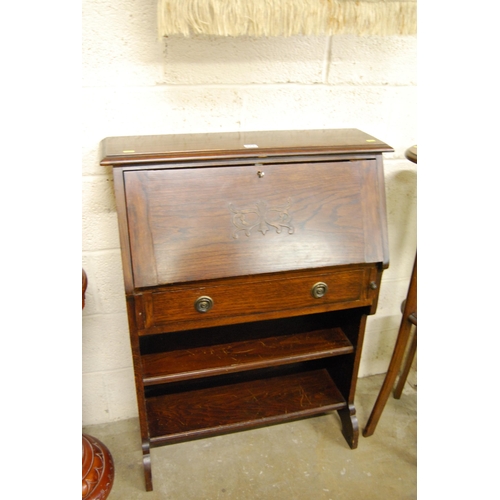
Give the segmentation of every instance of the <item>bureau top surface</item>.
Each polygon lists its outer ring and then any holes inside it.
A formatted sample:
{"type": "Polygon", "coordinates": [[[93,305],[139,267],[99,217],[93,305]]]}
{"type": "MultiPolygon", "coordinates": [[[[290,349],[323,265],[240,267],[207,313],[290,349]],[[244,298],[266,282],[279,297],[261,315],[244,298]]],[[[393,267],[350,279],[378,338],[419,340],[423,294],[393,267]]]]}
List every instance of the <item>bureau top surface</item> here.
{"type": "Polygon", "coordinates": [[[144,164],[168,161],[195,159],[214,159],[252,157],[261,157],[308,154],[378,153],[394,151],[387,144],[357,129],[322,129],[318,130],[292,130],[181,134],[141,136],[109,137],[102,140],[100,147],[100,165],[120,166],[130,164],[144,164]]]}

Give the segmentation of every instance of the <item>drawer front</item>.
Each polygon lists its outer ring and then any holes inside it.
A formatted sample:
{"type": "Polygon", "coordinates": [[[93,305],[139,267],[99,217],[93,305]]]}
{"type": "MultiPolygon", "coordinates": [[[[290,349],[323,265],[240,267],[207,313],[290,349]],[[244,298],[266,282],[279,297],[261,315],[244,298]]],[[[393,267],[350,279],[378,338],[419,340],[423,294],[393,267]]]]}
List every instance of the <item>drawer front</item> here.
{"type": "Polygon", "coordinates": [[[161,329],[166,332],[172,329],[183,329],[183,323],[190,328],[212,324],[226,324],[236,322],[241,322],[241,318],[250,319],[266,319],[271,316],[279,317],[285,314],[304,314],[338,309],[337,305],[352,307],[369,305],[376,295],[376,291],[370,285],[375,273],[368,268],[359,268],[339,271],[319,272],[282,278],[257,279],[233,280],[226,284],[222,281],[204,286],[174,286],[166,290],[143,293],[138,309],[139,329],[143,334],[156,332],[148,330],[161,329]]]}

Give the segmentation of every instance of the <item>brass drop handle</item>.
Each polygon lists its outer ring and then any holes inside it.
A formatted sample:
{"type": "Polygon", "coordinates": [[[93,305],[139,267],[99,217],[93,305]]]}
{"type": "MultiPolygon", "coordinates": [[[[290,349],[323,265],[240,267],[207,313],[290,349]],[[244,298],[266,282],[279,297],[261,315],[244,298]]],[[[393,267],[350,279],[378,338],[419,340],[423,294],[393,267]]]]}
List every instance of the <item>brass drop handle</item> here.
{"type": "Polygon", "coordinates": [[[214,303],[212,299],[210,297],[206,296],[201,296],[196,300],[194,305],[196,310],[201,313],[205,313],[209,311],[213,307],[214,303]]]}
{"type": "Polygon", "coordinates": [[[325,296],[328,290],[328,286],[326,283],[322,282],[318,282],[312,287],[311,292],[312,296],[315,298],[321,298],[325,296]]]}

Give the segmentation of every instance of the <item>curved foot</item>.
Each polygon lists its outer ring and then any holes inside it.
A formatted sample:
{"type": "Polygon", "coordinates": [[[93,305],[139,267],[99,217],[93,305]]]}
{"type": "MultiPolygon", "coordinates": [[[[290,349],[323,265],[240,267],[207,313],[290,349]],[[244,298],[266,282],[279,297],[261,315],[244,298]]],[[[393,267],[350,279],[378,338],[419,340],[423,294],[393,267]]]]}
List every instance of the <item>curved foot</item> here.
{"type": "Polygon", "coordinates": [[[339,415],[342,423],[342,433],[344,436],[351,449],[356,449],[358,445],[359,429],[358,424],[358,420],[356,416],[356,410],[354,405],[349,405],[349,407],[344,409],[338,410],[339,415]]]}
{"type": "Polygon", "coordinates": [[[150,452],[150,448],[149,441],[143,441],[142,447],[143,455],[143,465],[146,491],[153,491],[152,478],[151,463],[150,452]]]}

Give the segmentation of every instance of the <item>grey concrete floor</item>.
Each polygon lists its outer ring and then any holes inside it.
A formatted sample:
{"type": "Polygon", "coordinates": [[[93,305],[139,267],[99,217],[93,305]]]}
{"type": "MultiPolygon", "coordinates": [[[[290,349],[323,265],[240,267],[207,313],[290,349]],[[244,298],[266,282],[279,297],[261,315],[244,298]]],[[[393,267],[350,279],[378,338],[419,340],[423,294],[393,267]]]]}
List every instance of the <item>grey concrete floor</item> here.
{"type": "Polygon", "coordinates": [[[360,429],[359,447],[351,451],[340,431],[340,421],[336,413],[285,424],[151,449],[154,492],[146,493],[144,486],[138,419],[85,427],[83,431],[101,440],[111,452],[115,466],[115,480],[108,500],[272,500],[339,500],[343,499],[384,500],[417,499],[417,438],[416,413],[417,409],[416,374],[411,372],[400,400],[390,397],[374,435],[365,439],[361,432],[366,423],[383,380],[383,374],[358,380],[356,406],[360,429]]]}

